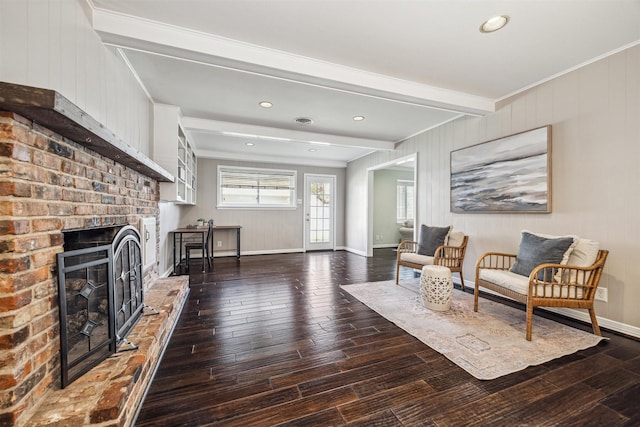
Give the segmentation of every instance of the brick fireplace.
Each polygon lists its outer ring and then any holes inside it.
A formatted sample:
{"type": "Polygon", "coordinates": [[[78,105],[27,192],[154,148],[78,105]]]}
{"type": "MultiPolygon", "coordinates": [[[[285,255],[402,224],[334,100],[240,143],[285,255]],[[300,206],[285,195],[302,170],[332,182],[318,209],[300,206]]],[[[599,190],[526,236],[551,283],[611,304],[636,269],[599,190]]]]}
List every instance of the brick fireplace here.
{"type": "MultiPolygon", "coordinates": [[[[159,184],[157,179],[73,141],[14,112],[0,111],[0,265],[0,425],[56,425],[49,416],[36,413],[38,406],[47,406],[49,411],[59,411],[46,397],[60,390],[60,330],[56,254],[63,252],[64,236],[67,231],[129,225],[138,227],[142,218],[158,217],[159,184]]],[[[137,381],[141,374],[149,378],[152,369],[145,360],[158,359],[164,344],[153,340],[159,337],[166,341],[171,333],[141,319],[141,329],[158,336],[149,338],[144,331],[132,332],[141,342],[141,351],[119,360],[105,360],[111,373],[119,362],[122,373],[113,377],[119,384],[105,383],[104,367],[92,375],[103,380],[102,385],[110,395],[81,384],[76,387],[89,393],[85,413],[80,414],[75,407],[71,420],[58,419],[59,413],[54,416],[59,425],[81,425],[109,421],[114,425],[125,425],[131,422],[133,408],[123,409],[128,401],[120,392],[142,387],[137,381]],[[152,356],[143,353],[153,347],[156,354],[152,356]]],[[[166,316],[177,318],[181,301],[188,291],[159,280],[155,263],[143,271],[143,290],[164,314],[158,321],[167,323],[166,316]]],[[[72,395],[73,406],[82,406],[82,396],[72,395]]],[[[135,399],[139,403],[144,393],[144,388],[135,399]]]]}

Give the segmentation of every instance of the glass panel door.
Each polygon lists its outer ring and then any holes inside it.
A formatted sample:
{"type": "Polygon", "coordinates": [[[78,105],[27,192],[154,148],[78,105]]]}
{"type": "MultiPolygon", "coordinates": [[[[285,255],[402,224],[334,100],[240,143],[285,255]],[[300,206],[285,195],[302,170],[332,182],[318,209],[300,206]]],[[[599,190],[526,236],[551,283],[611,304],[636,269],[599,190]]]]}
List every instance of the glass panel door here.
{"type": "Polygon", "coordinates": [[[330,250],[335,248],[334,239],[334,224],[335,176],[317,175],[305,175],[305,250],[330,250]]]}

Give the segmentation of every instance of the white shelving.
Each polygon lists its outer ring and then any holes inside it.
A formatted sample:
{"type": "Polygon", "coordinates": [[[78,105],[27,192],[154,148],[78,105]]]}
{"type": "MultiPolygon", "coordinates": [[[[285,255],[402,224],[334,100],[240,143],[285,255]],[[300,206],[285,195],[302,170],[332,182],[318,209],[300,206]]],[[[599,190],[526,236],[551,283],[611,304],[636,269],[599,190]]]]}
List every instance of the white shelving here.
{"type": "Polygon", "coordinates": [[[154,104],[153,160],[175,176],[174,183],[160,183],[160,200],[186,204],[196,204],[197,160],[193,147],[180,123],[180,112],[179,107],[163,104],[154,104]]]}

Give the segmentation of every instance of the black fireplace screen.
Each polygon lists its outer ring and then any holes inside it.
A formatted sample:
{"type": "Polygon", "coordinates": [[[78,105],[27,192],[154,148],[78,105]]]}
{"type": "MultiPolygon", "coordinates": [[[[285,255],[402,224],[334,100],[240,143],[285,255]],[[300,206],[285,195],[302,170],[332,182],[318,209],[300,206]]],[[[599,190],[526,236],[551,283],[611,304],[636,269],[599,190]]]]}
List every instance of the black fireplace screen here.
{"type": "Polygon", "coordinates": [[[115,327],[117,343],[119,344],[124,340],[132,326],[137,320],[143,308],[142,287],[142,259],[139,232],[133,227],[128,226],[122,229],[115,238],[113,245],[115,249],[113,257],[114,275],[114,291],[115,327]]]}
{"type": "Polygon", "coordinates": [[[138,231],[133,226],[125,226],[119,230],[111,244],[105,245],[100,243],[104,238],[104,233],[91,243],[84,242],[79,245],[88,247],[58,253],[58,278],[60,301],[61,371],[63,388],[85,373],[106,358],[117,351],[120,345],[127,341],[126,337],[141,315],[144,307],[143,300],[142,265],[140,238],[138,231]]]}

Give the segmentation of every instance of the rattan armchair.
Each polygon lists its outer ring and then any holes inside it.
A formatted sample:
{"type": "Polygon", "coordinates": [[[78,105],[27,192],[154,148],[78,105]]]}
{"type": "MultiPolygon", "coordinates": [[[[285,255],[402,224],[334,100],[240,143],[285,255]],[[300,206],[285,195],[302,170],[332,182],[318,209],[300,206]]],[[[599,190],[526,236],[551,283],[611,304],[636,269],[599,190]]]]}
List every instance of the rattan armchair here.
{"type": "Polygon", "coordinates": [[[595,261],[592,265],[584,267],[558,264],[542,264],[533,269],[528,278],[528,287],[521,291],[513,284],[518,275],[509,271],[516,260],[516,255],[507,253],[491,252],[486,253],[480,257],[476,265],[476,272],[474,298],[474,311],[478,311],[479,287],[483,287],[518,301],[526,305],[526,339],[531,341],[532,331],[533,309],[537,307],[587,308],[591,319],[594,334],[601,336],[594,308],[594,300],[596,292],[609,251],[601,249],[598,253],[595,261]],[[485,274],[490,270],[508,272],[501,276],[504,280],[500,283],[495,279],[496,274],[485,274]],[[487,278],[494,276],[493,281],[487,278]]]}
{"type": "Polygon", "coordinates": [[[438,265],[448,267],[452,272],[456,272],[460,275],[461,287],[464,291],[464,284],[462,268],[466,251],[468,236],[461,233],[461,243],[457,246],[444,245],[440,246],[436,249],[433,257],[426,256],[417,254],[418,242],[412,241],[402,241],[399,245],[397,249],[396,284],[399,284],[399,274],[400,266],[421,270],[426,265],[438,265]]]}

